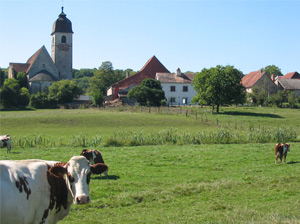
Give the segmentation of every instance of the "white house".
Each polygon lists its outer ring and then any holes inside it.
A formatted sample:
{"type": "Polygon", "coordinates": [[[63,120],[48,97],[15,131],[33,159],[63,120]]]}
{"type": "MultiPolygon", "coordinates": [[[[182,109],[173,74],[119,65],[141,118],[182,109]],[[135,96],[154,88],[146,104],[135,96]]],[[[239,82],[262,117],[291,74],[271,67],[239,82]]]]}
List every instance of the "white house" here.
{"type": "Polygon", "coordinates": [[[165,93],[165,96],[167,100],[167,105],[190,105],[193,97],[197,94],[192,85],[192,83],[193,79],[195,75],[194,73],[181,73],[180,69],[178,68],[176,73],[156,73],[156,80],[159,80],[165,93]]]}

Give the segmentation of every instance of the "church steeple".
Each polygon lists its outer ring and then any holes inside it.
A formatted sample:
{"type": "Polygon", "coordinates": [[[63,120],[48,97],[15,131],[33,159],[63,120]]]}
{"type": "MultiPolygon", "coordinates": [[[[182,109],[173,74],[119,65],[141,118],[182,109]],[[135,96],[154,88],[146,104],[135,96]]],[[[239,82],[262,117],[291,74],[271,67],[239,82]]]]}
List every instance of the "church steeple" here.
{"type": "Polygon", "coordinates": [[[60,79],[72,79],[72,38],[73,33],[71,21],[67,18],[65,13],[64,12],[64,7],[62,7],[61,12],[58,17],[60,17],[54,22],[53,27],[53,29],[51,34],[52,36],[52,59],[54,62],[59,72],[60,79]]]}

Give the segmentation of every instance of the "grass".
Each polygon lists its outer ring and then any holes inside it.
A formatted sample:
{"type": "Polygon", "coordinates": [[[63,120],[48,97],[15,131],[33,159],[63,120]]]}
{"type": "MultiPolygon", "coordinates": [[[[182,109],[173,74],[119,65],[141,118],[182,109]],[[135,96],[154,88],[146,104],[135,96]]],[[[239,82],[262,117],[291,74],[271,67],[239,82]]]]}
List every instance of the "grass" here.
{"type": "MultiPolygon", "coordinates": [[[[134,112],[124,108],[117,110],[88,109],[84,110],[48,110],[1,112],[0,134],[11,134],[13,141],[12,153],[6,154],[6,149],[0,149],[0,159],[38,159],[67,161],[74,155],[79,155],[85,144],[89,142],[89,148],[99,149],[110,168],[108,177],[92,176],[90,188],[92,203],[82,206],[72,206],[70,215],[59,223],[159,223],[296,223],[300,223],[300,181],[299,177],[300,163],[300,133],[299,110],[270,108],[229,108],[221,108],[221,114],[212,114],[205,108],[189,109],[189,113],[180,113],[173,108],[173,113],[150,110],[141,112],[136,107],[134,112]],[[138,146],[111,146],[103,147],[107,141],[120,140],[131,142],[133,138],[140,140],[142,135],[144,141],[154,136],[154,141],[159,142],[159,138],[175,141],[202,133],[218,133],[224,141],[233,135],[248,133],[258,136],[265,135],[276,135],[276,130],[288,130],[292,128],[296,134],[295,142],[291,142],[291,150],[288,155],[286,164],[274,164],[274,147],[276,142],[265,143],[263,138],[260,143],[234,144],[204,144],[170,143],[163,141],[156,145],[138,146]]],[[[283,133],[278,131],[278,135],[283,133]]]]}
{"type": "MultiPolygon", "coordinates": [[[[300,185],[299,177],[300,161],[300,143],[292,143],[287,159],[287,164],[274,165],[274,144],[242,144],[192,145],[176,146],[168,145],[160,146],[116,147],[96,148],[101,151],[105,161],[110,168],[108,177],[93,176],[90,185],[92,201],[90,205],[78,206],[72,206],[71,213],[59,223],[159,223],[300,223],[299,211],[300,207],[299,193],[300,185]]],[[[48,148],[40,149],[28,148],[24,149],[18,148],[8,155],[1,151],[1,159],[21,159],[36,158],[67,161],[72,155],[79,155],[82,148],[63,147],[65,148],[48,148]]]]}

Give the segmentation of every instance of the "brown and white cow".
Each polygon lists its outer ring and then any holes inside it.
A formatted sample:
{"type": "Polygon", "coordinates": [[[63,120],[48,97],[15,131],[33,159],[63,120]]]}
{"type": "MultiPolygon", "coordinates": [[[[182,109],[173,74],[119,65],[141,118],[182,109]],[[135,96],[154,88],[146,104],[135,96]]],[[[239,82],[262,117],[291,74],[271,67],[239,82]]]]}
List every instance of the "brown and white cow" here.
{"type": "Polygon", "coordinates": [[[7,148],[7,152],[8,154],[11,150],[11,140],[10,135],[3,135],[1,136],[0,137],[0,148],[2,148],[6,147],[7,148]]]}
{"type": "Polygon", "coordinates": [[[74,156],[66,163],[58,163],[54,161],[34,160],[28,160],[12,161],[6,160],[0,161],[0,194],[1,198],[0,207],[0,224],[7,224],[17,223],[28,224],[42,224],[56,223],[64,218],[69,212],[71,204],[86,204],[90,202],[89,187],[90,177],[91,173],[99,174],[108,168],[105,164],[96,164],[91,166],[88,160],[82,156],[74,156]]]}
{"type": "Polygon", "coordinates": [[[276,143],[275,150],[275,164],[277,164],[277,159],[280,158],[281,162],[284,163],[286,162],[286,157],[289,150],[290,152],[290,144],[286,143],[278,143],[277,145],[276,143]]]}
{"type": "MultiPolygon", "coordinates": [[[[92,165],[95,164],[100,163],[104,163],[103,157],[102,157],[101,153],[97,150],[95,150],[83,149],[80,155],[84,156],[88,160],[89,160],[92,165]]],[[[108,174],[108,167],[107,169],[104,173],[106,177],[108,174]]]]}

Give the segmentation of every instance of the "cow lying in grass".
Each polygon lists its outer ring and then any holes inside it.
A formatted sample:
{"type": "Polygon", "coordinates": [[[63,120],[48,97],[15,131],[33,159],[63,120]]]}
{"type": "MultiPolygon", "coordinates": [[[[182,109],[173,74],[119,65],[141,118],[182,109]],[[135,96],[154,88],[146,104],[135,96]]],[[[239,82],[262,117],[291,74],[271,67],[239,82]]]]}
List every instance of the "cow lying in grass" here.
{"type": "Polygon", "coordinates": [[[7,224],[17,223],[30,224],[48,224],[56,223],[69,214],[71,204],[86,204],[91,201],[89,193],[89,183],[91,173],[100,174],[108,168],[105,164],[96,164],[91,166],[88,160],[82,156],[74,156],[66,163],[61,163],[53,161],[35,160],[22,160],[18,161],[4,160],[0,161],[0,224],[7,224]]]}
{"type": "Polygon", "coordinates": [[[7,149],[7,153],[10,153],[11,149],[11,139],[9,135],[2,135],[4,136],[0,136],[0,148],[2,148],[6,147],[7,149]]]}
{"type": "MultiPolygon", "coordinates": [[[[100,152],[96,150],[83,149],[80,155],[84,156],[92,165],[95,164],[100,163],[104,163],[103,157],[102,156],[100,152]]],[[[109,175],[108,174],[108,167],[106,171],[104,171],[105,176],[109,175]]]]}
{"type": "Polygon", "coordinates": [[[277,164],[277,159],[280,158],[281,162],[284,163],[286,162],[286,158],[287,154],[290,149],[290,144],[286,143],[278,143],[277,145],[276,143],[275,150],[275,164],[277,164]]]}

